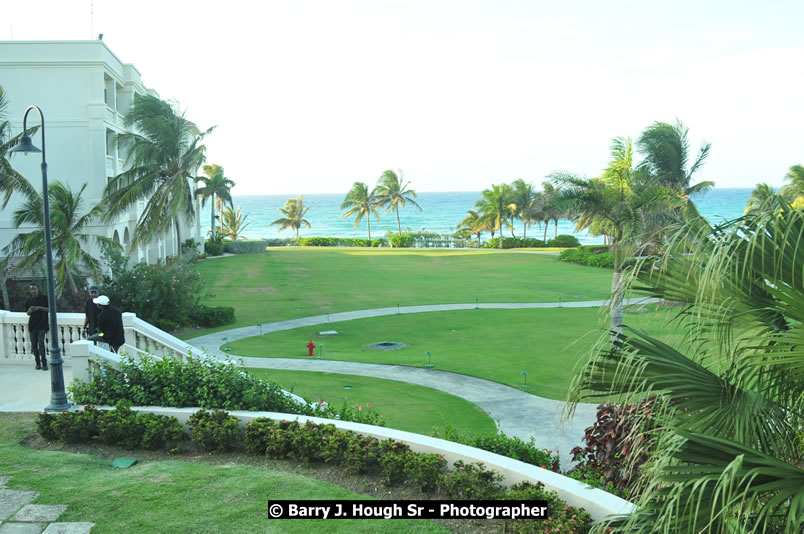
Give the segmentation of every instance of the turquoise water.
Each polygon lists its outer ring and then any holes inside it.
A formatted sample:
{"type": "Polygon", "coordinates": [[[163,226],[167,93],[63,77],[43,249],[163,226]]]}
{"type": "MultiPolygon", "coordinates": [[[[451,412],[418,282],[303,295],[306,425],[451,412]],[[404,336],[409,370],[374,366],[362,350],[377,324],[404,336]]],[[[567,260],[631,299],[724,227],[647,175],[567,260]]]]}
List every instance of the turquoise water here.
{"type": "MultiPolygon", "coordinates": [[[[431,192],[419,194],[417,201],[422,206],[422,212],[410,205],[400,211],[402,230],[452,233],[480,197],[480,192],[431,192]]],[[[353,228],[354,219],[343,219],[340,206],[345,195],[335,194],[305,195],[305,205],[310,208],[306,216],[311,225],[310,229],[302,228],[300,236],[351,237],[367,237],[365,218],[357,229],[353,228]]],[[[281,216],[277,209],[283,206],[289,195],[267,195],[263,196],[233,196],[234,206],[240,207],[249,224],[242,234],[248,239],[293,237],[296,233],[292,230],[278,231],[278,227],[269,224],[281,216]]],[[[715,189],[705,194],[693,198],[699,210],[710,222],[715,224],[741,216],[751,192],[750,188],[734,189],[715,189]]],[[[371,225],[372,237],[383,237],[387,231],[397,231],[396,216],[391,212],[381,216],[379,223],[374,218],[371,225]]],[[[574,234],[584,244],[602,243],[602,238],[573,232],[574,225],[570,220],[559,221],[558,234],[574,234]]],[[[209,235],[209,205],[202,210],[201,219],[202,235],[209,235]]],[[[545,228],[535,225],[528,230],[528,236],[542,238],[545,228]]],[[[516,236],[522,236],[522,224],[517,224],[515,230],[516,236]]],[[[554,234],[552,222],[548,232],[548,238],[554,234]]],[[[484,240],[491,236],[484,234],[484,240]]]]}

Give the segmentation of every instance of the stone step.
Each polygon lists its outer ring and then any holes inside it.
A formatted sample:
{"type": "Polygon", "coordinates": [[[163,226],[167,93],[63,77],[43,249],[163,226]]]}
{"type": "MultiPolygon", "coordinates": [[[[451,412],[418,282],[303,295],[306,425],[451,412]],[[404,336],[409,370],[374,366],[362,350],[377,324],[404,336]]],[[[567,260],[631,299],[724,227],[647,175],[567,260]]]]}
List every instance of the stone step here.
{"type": "Polygon", "coordinates": [[[33,491],[13,490],[5,487],[11,476],[0,476],[0,534],[89,534],[94,524],[90,522],[57,522],[57,518],[67,510],[67,505],[46,505],[30,504],[40,493],[33,491]]]}

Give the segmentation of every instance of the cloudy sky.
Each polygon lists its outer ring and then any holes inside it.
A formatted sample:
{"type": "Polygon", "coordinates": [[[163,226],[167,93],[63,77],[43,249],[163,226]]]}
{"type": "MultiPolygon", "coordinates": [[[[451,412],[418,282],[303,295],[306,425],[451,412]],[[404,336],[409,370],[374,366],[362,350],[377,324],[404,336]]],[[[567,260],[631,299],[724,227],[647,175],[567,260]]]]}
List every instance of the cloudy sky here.
{"type": "Polygon", "coordinates": [[[385,168],[401,169],[418,191],[474,191],[519,178],[539,183],[552,171],[566,170],[593,177],[606,166],[613,136],[637,137],[651,122],[681,120],[688,126],[693,150],[704,140],[714,143],[711,154],[698,179],[714,180],[719,187],[751,187],[760,181],[780,185],[789,166],[804,162],[804,34],[800,31],[804,2],[680,1],[553,2],[504,0],[346,1],[200,1],[31,0],[4,3],[0,39],[29,40],[86,39],[99,34],[121,60],[136,65],[146,85],[178,103],[201,128],[218,125],[207,143],[209,161],[223,165],[228,176],[237,182],[235,194],[345,193],[355,180],[373,184],[385,168]]]}

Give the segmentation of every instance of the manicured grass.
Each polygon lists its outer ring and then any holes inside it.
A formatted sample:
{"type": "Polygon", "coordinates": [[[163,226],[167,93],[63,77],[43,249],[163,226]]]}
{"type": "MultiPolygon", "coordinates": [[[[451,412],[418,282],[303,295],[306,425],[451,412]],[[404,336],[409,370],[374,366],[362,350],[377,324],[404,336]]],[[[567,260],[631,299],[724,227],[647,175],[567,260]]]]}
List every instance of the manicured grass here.
{"type": "MultiPolygon", "coordinates": [[[[491,250],[463,251],[427,250],[294,248],[290,249],[273,249],[263,254],[254,254],[204,260],[197,265],[209,293],[201,302],[208,306],[233,306],[236,311],[236,322],[216,330],[329,313],[383,307],[434,304],[484,302],[546,302],[603,299],[610,293],[611,271],[560,262],[556,256],[491,250]]],[[[201,330],[188,333],[186,337],[201,335],[214,330],[201,330]]]]}
{"type": "MultiPolygon", "coordinates": [[[[554,308],[515,310],[469,310],[395,315],[335,323],[327,326],[307,327],[239,340],[231,343],[233,353],[241,356],[307,358],[305,345],[310,338],[318,345],[323,343],[325,359],[416,366],[421,367],[428,361],[425,352],[430,351],[435,368],[483,378],[518,387],[523,383],[522,370],[528,373],[529,393],[553,399],[562,399],[577,368],[587,361],[590,349],[609,326],[598,308],[554,308]],[[381,341],[405,342],[411,347],[392,351],[379,351],[362,348],[368,344],[381,341]],[[319,336],[318,331],[333,328],[340,333],[336,336],[319,336]]],[[[676,311],[653,307],[649,313],[626,313],[625,323],[673,344],[680,343],[682,336],[675,329],[665,326],[667,315],[676,311]]]]}
{"type": "MultiPolygon", "coordinates": [[[[91,455],[26,449],[18,443],[34,430],[35,414],[13,414],[1,413],[0,422],[0,474],[13,476],[8,488],[39,491],[36,504],[66,504],[68,508],[59,521],[94,521],[93,534],[128,532],[210,533],[215,532],[294,532],[302,534],[321,531],[324,523],[313,520],[267,520],[267,503],[269,499],[360,499],[360,495],[334,485],[296,474],[264,467],[235,464],[218,465],[200,461],[171,460],[167,461],[142,461],[129,469],[112,469],[110,460],[91,455]]],[[[440,527],[426,521],[380,520],[340,520],[326,522],[326,532],[445,532],[440,527]]]]}
{"type": "Polygon", "coordinates": [[[428,435],[436,427],[443,427],[449,422],[462,433],[473,435],[494,434],[496,429],[494,421],[477,406],[461,398],[426,387],[397,381],[350,375],[320,372],[303,372],[279,370],[247,369],[253,375],[279,383],[284,388],[313,401],[322,400],[339,409],[346,397],[349,405],[365,405],[369,403],[385,417],[387,427],[428,435]],[[351,386],[346,391],[343,386],[351,386]]]}

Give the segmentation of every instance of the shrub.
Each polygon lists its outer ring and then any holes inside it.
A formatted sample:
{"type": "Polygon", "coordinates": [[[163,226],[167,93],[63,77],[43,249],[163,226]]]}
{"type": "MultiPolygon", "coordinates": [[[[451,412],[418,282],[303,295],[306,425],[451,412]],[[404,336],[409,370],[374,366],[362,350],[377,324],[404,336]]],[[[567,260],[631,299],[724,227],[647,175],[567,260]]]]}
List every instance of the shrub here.
{"type": "Polygon", "coordinates": [[[225,246],[223,242],[219,240],[212,241],[207,239],[204,244],[204,251],[207,256],[222,256],[225,250],[225,246]]]}
{"type": "Polygon", "coordinates": [[[191,436],[193,441],[198,443],[204,450],[212,452],[221,452],[231,450],[240,442],[241,432],[238,419],[221,410],[214,410],[210,412],[199,410],[189,418],[188,423],[191,428],[191,436]]]}
{"type": "Polygon", "coordinates": [[[336,239],[331,237],[306,237],[304,238],[300,238],[298,242],[298,246],[323,246],[327,247],[336,246],[336,239]]]}
{"type": "Polygon", "coordinates": [[[127,257],[112,257],[107,254],[114,277],[104,277],[104,294],[110,297],[112,304],[123,311],[132,312],[142,319],[164,330],[173,330],[180,326],[191,324],[190,311],[197,307],[202,288],[202,282],[199,274],[193,265],[172,259],[152,264],[139,263],[129,269],[126,264],[127,257]]]}
{"type": "Polygon", "coordinates": [[[258,418],[247,424],[245,428],[244,439],[244,443],[247,451],[253,454],[265,454],[270,436],[276,430],[277,426],[274,421],[266,418],[258,418]]]}
{"type": "Polygon", "coordinates": [[[443,456],[436,454],[421,453],[408,455],[405,467],[408,477],[424,492],[432,492],[436,490],[441,476],[445,474],[447,470],[447,463],[443,456]]]}
{"type": "Polygon", "coordinates": [[[135,448],[141,444],[144,433],[144,425],[142,419],[137,417],[138,414],[130,409],[131,403],[122,399],[116,405],[115,409],[106,413],[104,417],[99,421],[98,428],[98,436],[101,442],[108,445],[119,445],[128,448],[135,448]]]}
{"type": "Polygon", "coordinates": [[[525,481],[512,486],[506,494],[504,498],[508,500],[547,501],[550,517],[543,519],[522,519],[516,520],[504,519],[505,532],[527,533],[538,532],[559,532],[563,533],[576,532],[588,532],[592,521],[591,515],[583,509],[574,507],[561,500],[556,492],[546,490],[541,482],[535,484],[525,481]]]}
{"type": "Polygon", "coordinates": [[[204,305],[199,305],[190,311],[190,318],[192,322],[201,327],[213,327],[228,324],[235,321],[235,313],[233,307],[208,307],[204,305]]]}
{"type": "Polygon", "coordinates": [[[578,247],[580,243],[577,238],[571,235],[557,235],[554,239],[550,239],[547,244],[548,247],[570,248],[574,247],[578,247]]]}
{"type": "Polygon", "coordinates": [[[454,462],[454,470],[440,477],[439,485],[442,491],[448,498],[466,500],[495,500],[500,498],[505,492],[500,482],[505,478],[497,472],[487,470],[484,464],[478,463],[466,464],[461,460],[454,462]]]}
{"type": "Polygon", "coordinates": [[[408,445],[392,440],[386,440],[380,443],[380,453],[379,462],[384,484],[389,486],[398,484],[402,482],[406,479],[406,469],[411,451],[408,445]]]}
{"type": "Polygon", "coordinates": [[[581,247],[563,250],[558,258],[562,261],[574,263],[587,266],[607,268],[613,268],[615,259],[613,254],[606,251],[608,247],[581,247]]]}
{"type": "Polygon", "coordinates": [[[404,233],[402,234],[391,234],[388,238],[390,243],[393,248],[412,248],[415,244],[415,238],[412,234],[404,233]]]}
{"type": "Polygon", "coordinates": [[[231,254],[245,254],[264,253],[269,245],[269,240],[253,240],[231,241],[224,241],[223,252],[231,254]]]}
{"type": "Polygon", "coordinates": [[[320,416],[383,426],[384,418],[368,404],[364,410],[361,406],[344,404],[339,411],[333,410],[323,403],[315,404],[300,401],[284,392],[277,384],[264,381],[249,374],[233,362],[206,358],[188,357],[184,359],[172,358],[157,359],[145,356],[138,359],[123,357],[119,365],[120,370],[100,364],[95,364],[94,381],[87,383],[74,383],[67,387],[75,402],[90,404],[113,404],[122,399],[141,406],[201,407],[209,409],[272,411],[285,413],[320,416]]]}
{"type": "Polygon", "coordinates": [[[596,421],[592,426],[587,428],[584,435],[585,447],[576,447],[571,452],[580,463],[568,472],[568,476],[616,494],[625,495],[632,495],[640,470],[655,445],[654,441],[643,434],[635,434],[634,429],[640,424],[649,431],[653,425],[643,425],[645,421],[651,422],[657,397],[652,396],[643,400],[638,404],[624,404],[605,403],[598,406],[596,421]]]}

